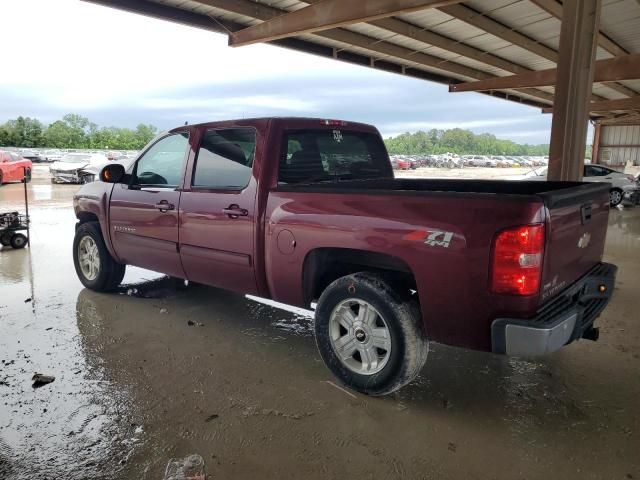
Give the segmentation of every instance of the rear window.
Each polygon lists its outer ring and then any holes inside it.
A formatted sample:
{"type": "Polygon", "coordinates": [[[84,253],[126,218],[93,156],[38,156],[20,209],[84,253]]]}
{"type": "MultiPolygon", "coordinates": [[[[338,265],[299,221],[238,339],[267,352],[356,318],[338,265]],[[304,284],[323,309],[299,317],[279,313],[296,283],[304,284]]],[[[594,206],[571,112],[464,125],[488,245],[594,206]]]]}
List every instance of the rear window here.
{"type": "Polygon", "coordinates": [[[289,184],[325,181],[352,180],[374,178],[393,178],[393,172],[383,143],[377,134],[342,130],[317,129],[319,130],[296,130],[285,133],[283,154],[280,160],[279,182],[289,184]]]}

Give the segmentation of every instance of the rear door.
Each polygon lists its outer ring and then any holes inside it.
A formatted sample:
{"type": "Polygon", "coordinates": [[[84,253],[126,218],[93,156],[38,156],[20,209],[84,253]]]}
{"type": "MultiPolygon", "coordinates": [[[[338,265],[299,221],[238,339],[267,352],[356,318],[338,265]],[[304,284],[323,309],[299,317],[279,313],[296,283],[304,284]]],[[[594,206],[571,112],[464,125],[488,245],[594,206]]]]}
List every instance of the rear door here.
{"type": "Polygon", "coordinates": [[[179,187],[182,183],[186,159],[189,149],[189,132],[185,131],[170,134],[157,140],[138,160],[133,170],[131,184],[118,184],[114,187],[110,204],[110,222],[112,242],[117,255],[120,259],[129,264],[183,278],[185,274],[181,264],[178,248],[178,210],[181,193],[179,187]]]}
{"type": "Polygon", "coordinates": [[[256,147],[263,144],[257,141],[257,130],[252,127],[239,126],[220,128],[207,128],[200,131],[201,139],[194,162],[188,172],[180,203],[180,255],[188,280],[214,285],[243,293],[258,293],[254,271],[254,232],[256,217],[257,176],[253,169],[256,147]]]}
{"type": "Polygon", "coordinates": [[[548,212],[548,220],[546,228],[546,246],[542,282],[541,297],[542,301],[551,298],[585,274],[602,259],[608,222],[609,202],[609,185],[593,183],[544,194],[548,212]]]}

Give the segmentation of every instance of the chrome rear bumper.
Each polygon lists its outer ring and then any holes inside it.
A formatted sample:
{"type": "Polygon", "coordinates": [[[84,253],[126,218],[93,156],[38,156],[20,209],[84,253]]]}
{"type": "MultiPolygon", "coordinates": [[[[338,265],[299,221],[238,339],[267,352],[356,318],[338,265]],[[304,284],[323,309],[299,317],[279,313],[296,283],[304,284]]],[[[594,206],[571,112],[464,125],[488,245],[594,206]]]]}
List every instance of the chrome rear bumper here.
{"type": "Polygon", "coordinates": [[[492,349],[494,353],[513,355],[532,356],[550,353],[573,341],[584,337],[594,339],[598,337],[593,330],[593,323],[608,303],[613,292],[617,267],[610,264],[600,263],[568,289],[542,306],[534,317],[529,319],[500,318],[492,321],[492,349]]]}

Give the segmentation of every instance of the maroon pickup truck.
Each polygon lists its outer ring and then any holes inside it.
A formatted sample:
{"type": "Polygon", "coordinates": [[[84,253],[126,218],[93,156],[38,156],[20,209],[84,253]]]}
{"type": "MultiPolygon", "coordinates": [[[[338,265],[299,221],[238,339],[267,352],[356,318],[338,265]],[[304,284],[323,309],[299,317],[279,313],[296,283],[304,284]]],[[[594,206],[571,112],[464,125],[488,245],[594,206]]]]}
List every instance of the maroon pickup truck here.
{"type": "Polygon", "coordinates": [[[388,394],[414,379],[426,360],[429,341],[509,355],[537,355],[551,352],[579,338],[597,339],[598,330],[592,325],[610,299],[617,267],[602,262],[609,207],[609,184],[570,182],[519,182],[425,179],[395,179],[381,135],[370,125],[333,120],[264,117],[179,127],[153,140],[128,170],[116,164],[103,168],[99,181],[83,186],[74,199],[77,227],[73,247],[74,266],[82,283],[91,290],[110,291],[121,283],[126,265],[134,265],[192,281],[307,308],[316,301],[315,330],[319,351],[326,364],[344,383],[366,394],[388,394]]]}

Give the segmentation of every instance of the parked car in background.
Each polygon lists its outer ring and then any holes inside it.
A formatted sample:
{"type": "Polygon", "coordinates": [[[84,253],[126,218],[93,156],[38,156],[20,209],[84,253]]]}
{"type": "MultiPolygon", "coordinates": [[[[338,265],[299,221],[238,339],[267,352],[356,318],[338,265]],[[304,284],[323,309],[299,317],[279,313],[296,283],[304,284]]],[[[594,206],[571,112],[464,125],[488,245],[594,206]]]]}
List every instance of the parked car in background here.
{"type": "Polygon", "coordinates": [[[14,152],[0,150],[0,184],[18,181],[22,181],[24,177],[27,182],[31,180],[32,165],[31,161],[22,157],[14,152]]]}
{"type": "Polygon", "coordinates": [[[108,160],[106,156],[102,154],[76,153],[68,153],[62,157],[60,161],[55,162],[50,166],[51,180],[52,183],[73,183],[80,184],[88,182],[93,173],[86,173],[85,168],[92,165],[97,166],[106,164],[108,160]]]}
{"type": "Polygon", "coordinates": [[[398,157],[396,160],[396,165],[398,170],[409,170],[411,167],[411,162],[407,159],[402,157],[398,157]]]}
{"type": "MultiPolygon", "coordinates": [[[[604,166],[588,164],[584,166],[583,177],[583,181],[588,182],[606,182],[611,184],[610,195],[610,202],[611,206],[616,206],[621,203],[626,193],[636,190],[638,186],[636,179],[633,175],[623,173],[604,166]]],[[[546,181],[548,168],[545,166],[531,171],[524,175],[511,177],[507,178],[514,180],[523,180],[546,181]]]]}
{"type": "Polygon", "coordinates": [[[64,155],[64,153],[58,150],[47,150],[43,152],[42,153],[42,154],[47,162],[53,162],[60,161],[64,155]]]}
{"type": "Polygon", "coordinates": [[[42,155],[41,152],[33,150],[25,149],[26,150],[21,150],[18,152],[21,157],[25,159],[29,160],[34,163],[38,163],[45,162],[46,160],[45,156],[42,155]]]}
{"type": "Polygon", "coordinates": [[[85,167],[81,170],[82,183],[89,183],[97,180],[100,172],[103,167],[108,164],[113,164],[117,163],[123,165],[126,169],[130,167],[135,160],[136,156],[123,156],[116,160],[109,160],[105,163],[94,163],[89,165],[85,167]]]}

